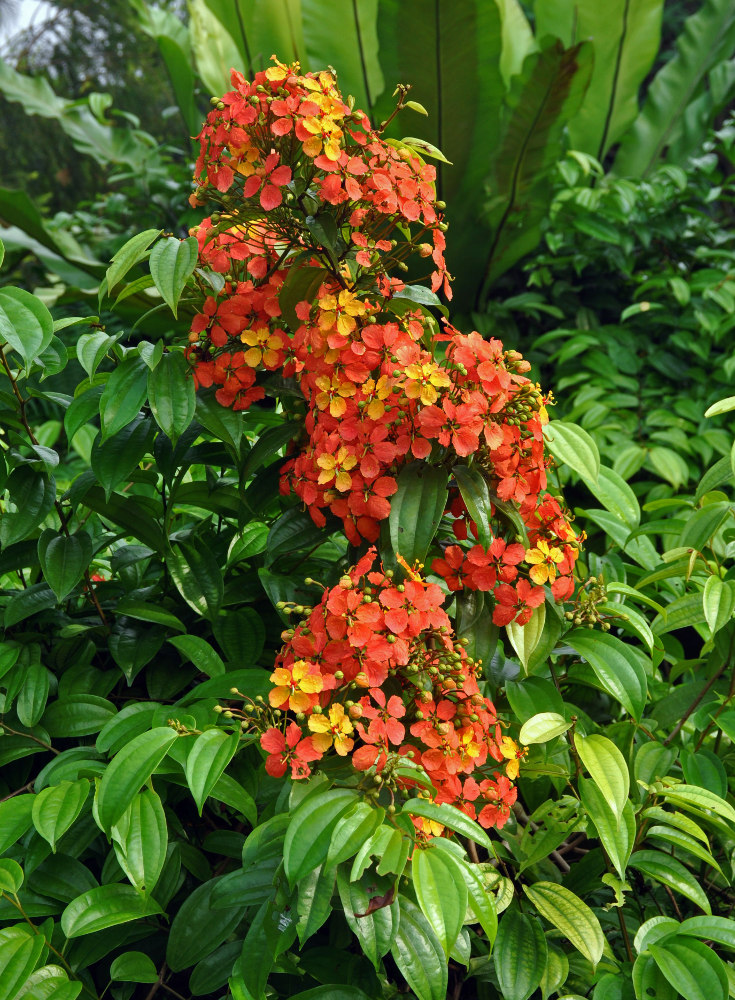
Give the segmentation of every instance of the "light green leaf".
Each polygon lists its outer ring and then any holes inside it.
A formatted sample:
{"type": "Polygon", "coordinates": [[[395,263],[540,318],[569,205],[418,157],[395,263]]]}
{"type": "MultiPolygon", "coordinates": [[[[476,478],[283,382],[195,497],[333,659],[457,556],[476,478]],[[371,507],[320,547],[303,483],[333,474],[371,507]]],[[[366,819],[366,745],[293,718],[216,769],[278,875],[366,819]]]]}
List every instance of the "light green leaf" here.
{"type": "Polygon", "coordinates": [[[484,830],[459,809],[448,804],[437,804],[421,797],[407,800],[402,811],[412,816],[420,816],[434,820],[446,827],[480,844],[492,853],[493,849],[490,841],[484,830]]]}
{"type": "Polygon", "coordinates": [[[625,870],[634,844],[636,832],[636,821],[632,804],[627,800],[619,817],[611,806],[597,784],[583,778],[579,782],[579,790],[582,803],[594,825],[602,845],[622,880],[625,876],[625,870]]]}
{"type": "Polygon", "coordinates": [[[635,651],[616,637],[606,633],[591,632],[583,629],[575,629],[565,637],[566,642],[589,663],[603,688],[610,694],[636,719],[640,719],[645,705],[647,690],[646,674],[635,651]]]}
{"type": "Polygon", "coordinates": [[[113,883],[89,890],[72,901],[63,912],[61,918],[61,928],[66,938],[76,938],[114,926],[154,914],[161,913],[161,908],[152,898],[142,896],[131,886],[113,883]]]}
{"type": "Polygon", "coordinates": [[[516,622],[512,622],[505,626],[509,639],[523,666],[524,673],[528,673],[528,666],[532,656],[539,644],[543,633],[546,616],[546,605],[544,603],[533,609],[529,622],[521,626],[516,622]]]}
{"type": "Polygon", "coordinates": [[[196,668],[210,677],[215,677],[225,674],[226,667],[219,655],[206,640],[198,636],[190,635],[184,635],[168,639],[169,643],[176,647],[185,659],[193,663],[196,668]]]}
{"type": "Polygon", "coordinates": [[[713,637],[730,620],[735,609],[735,587],[731,581],[723,582],[719,576],[709,576],[703,591],[703,600],[704,616],[713,637]]]}
{"type": "Polygon", "coordinates": [[[545,936],[539,921],[514,909],[509,909],[500,922],[493,952],[493,959],[502,997],[506,1000],[528,1000],[541,981],[547,963],[547,948],[545,936]]]}
{"type": "Polygon", "coordinates": [[[237,751],[240,737],[238,732],[230,734],[220,729],[209,729],[197,736],[187,757],[185,771],[187,780],[201,817],[204,803],[227,766],[237,751]]]}
{"type": "Polygon", "coordinates": [[[27,370],[33,361],[49,346],[53,337],[53,320],[47,308],[40,300],[24,289],[12,287],[0,288],[0,343],[5,342],[23,358],[27,370]]]}
{"type": "Polygon", "coordinates": [[[658,967],[672,987],[686,1000],[727,1000],[729,993],[727,972],[720,958],[709,948],[701,942],[677,935],[669,938],[659,944],[651,944],[648,949],[658,967]]]}
{"type": "Polygon", "coordinates": [[[561,714],[550,712],[536,714],[526,721],[520,730],[519,739],[520,744],[527,745],[546,743],[567,731],[573,723],[567,721],[561,714]]]}
{"type": "Polygon", "coordinates": [[[556,883],[540,881],[528,886],[524,886],[525,893],[544,917],[563,934],[576,949],[595,966],[601,960],[605,941],[599,921],[592,909],[567,888],[556,883]]]}
{"type": "Polygon", "coordinates": [[[718,795],[702,787],[686,784],[677,784],[664,788],[661,794],[669,801],[680,808],[694,807],[699,809],[712,811],[730,823],[735,823],[735,810],[731,805],[718,795]]]}
{"type": "Polygon", "coordinates": [[[411,874],[418,901],[422,911],[434,930],[447,958],[462,927],[467,909],[468,891],[464,881],[456,879],[455,871],[442,853],[429,846],[426,850],[415,849],[411,865],[411,874]]]}
{"type": "Polygon", "coordinates": [[[147,249],[150,245],[160,234],[161,230],[150,229],[137,234],[125,243],[115,254],[105,276],[105,281],[99,290],[102,296],[105,285],[108,293],[112,292],[116,286],[135,264],[144,259],[147,254],[147,249]]]}
{"type": "Polygon", "coordinates": [[[166,726],[153,729],[134,738],[117,753],[106,769],[99,786],[97,794],[97,812],[101,828],[107,831],[118,821],[140,789],[166,755],[169,749],[178,737],[176,731],[166,726]]]}
{"type": "Polygon", "coordinates": [[[128,807],[110,831],[118,862],[136,890],[148,897],[159,880],[166,858],[168,843],[168,828],[163,806],[157,793],[150,788],[146,788],[134,796],[128,807]]]}
{"type": "Polygon", "coordinates": [[[81,812],[89,794],[89,782],[85,777],[74,781],[63,781],[59,784],[45,788],[37,795],[33,804],[32,817],[33,823],[37,831],[50,844],[54,853],[58,841],[73,824],[81,812]]]}
{"type": "Polygon", "coordinates": [[[431,925],[419,908],[409,900],[399,896],[400,919],[391,952],[398,968],[419,1000],[445,1000],[447,987],[447,961],[441,945],[431,925]]]}
{"type": "Polygon", "coordinates": [[[187,280],[193,272],[196,265],[198,254],[198,244],[195,236],[180,240],[174,237],[168,237],[157,242],[151,251],[149,261],[151,274],[157,288],[176,318],[178,303],[187,280]]]}
{"type": "Polygon", "coordinates": [[[349,789],[331,789],[323,792],[317,792],[307,797],[297,808],[293,814],[285,837],[283,853],[285,871],[290,884],[294,885],[303,877],[324,861],[329,851],[334,825],[356,801],[356,793],[349,789]]]}
{"type": "Polygon", "coordinates": [[[593,484],[597,482],[600,470],[600,458],[597,446],[589,434],[581,427],[573,423],[554,420],[544,426],[543,430],[545,443],[556,461],[569,466],[584,482],[593,484]]]}
{"type": "Polygon", "coordinates": [[[609,806],[617,817],[621,817],[628,797],[630,781],[627,766],[623,755],[611,740],[596,733],[586,737],[578,733],[574,736],[574,744],[581,760],[609,806]]]}
{"type": "Polygon", "coordinates": [[[688,898],[708,914],[712,914],[708,897],[692,874],[678,861],[670,855],[661,851],[647,850],[640,850],[633,853],[630,858],[629,865],[655,881],[657,881],[688,898]]]}

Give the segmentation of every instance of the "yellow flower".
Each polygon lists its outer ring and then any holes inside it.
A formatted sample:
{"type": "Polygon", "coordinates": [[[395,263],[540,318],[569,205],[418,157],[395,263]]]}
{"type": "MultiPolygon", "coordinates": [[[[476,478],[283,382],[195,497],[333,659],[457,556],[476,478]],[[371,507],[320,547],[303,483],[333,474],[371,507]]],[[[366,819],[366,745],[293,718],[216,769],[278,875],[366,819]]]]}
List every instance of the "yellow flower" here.
{"type": "Polygon", "coordinates": [[[375,421],[380,420],[384,415],[386,408],[384,401],[392,395],[393,382],[386,376],[382,374],[377,381],[370,379],[363,384],[362,388],[367,406],[366,410],[368,418],[375,421]]]}
{"type": "Polygon", "coordinates": [[[276,685],[269,693],[269,701],[272,707],[281,707],[288,703],[288,708],[295,712],[306,712],[312,705],[311,695],[321,692],[323,685],[323,680],[320,672],[310,672],[313,665],[303,660],[295,661],[291,668],[279,667],[274,670],[270,677],[271,682],[276,685]]]}
{"type": "Polygon", "coordinates": [[[355,294],[345,289],[340,292],[338,297],[331,295],[324,296],[319,302],[319,306],[322,311],[319,317],[319,327],[323,330],[328,330],[336,324],[338,332],[343,336],[347,336],[357,327],[354,317],[364,315],[366,311],[365,303],[357,298],[355,294]]]}
{"type": "Polygon", "coordinates": [[[444,831],[444,826],[435,820],[424,817],[414,817],[414,822],[418,831],[428,837],[441,836],[444,831]]]}
{"type": "Polygon", "coordinates": [[[506,773],[509,779],[515,780],[519,774],[520,762],[527,755],[528,747],[520,748],[511,737],[503,736],[500,742],[499,748],[504,758],[509,761],[506,767],[506,773]]]}
{"type": "Polygon", "coordinates": [[[355,385],[350,382],[343,382],[336,376],[321,375],[316,380],[316,385],[321,390],[316,397],[316,402],[319,409],[323,410],[329,407],[330,414],[336,418],[343,416],[347,408],[345,398],[355,394],[355,385]]]}
{"type": "Polygon", "coordinates": [[[289,75],[298,73],[300,63],[296,62],[290,66],[283,63],[281,63],[274,54],[271,58],[277,65],[267,68],[265,75],[268,80],[274,82],[279,82],[288,78],[289,75]]]}
{"type": "Polygon", "coordinates": [[[420,399],[421,403],[426,406],[434,404],[438,398],[437,388],[446,388],[452,384],[446,372],[433,362],[420,364],[412,364],[407,367],[405,373],[407,381],[404,386],[405,395],[411,399],[420,399]]]}
{"type": "Polygon", "coordinates": [[[357,459],[354,455],[349,453],[346,447],[342,446],[336,454],[324,453],[317,458],[317,464],[321,470],[318,479],[319,485],[325,485],[334,479],[336,489],[340,492],[346,492],[351,488],[352,482],[349,472],[357,463],[357,459]]]}
{"type": "Polygon", "coordinates": [[[557,547],[550,547],[544,539],[540,539],[535,547],[526,551],[525,559],[532,567],[529,574],[532,581],[539,586],[547,582],[552,583],[556,576],[556,565],[564,560],[563,552],[557,547]]]}
{"type": "Polygon", "coordinates": [[[244,360],[247,365],[254,368],[261,362],[268,367],[275,367],[279,364],[280,358],[276,352],[284,346],[283,342],[279,334],[272,334],[266,326],[256,330],[250,329],[240,334],[240,340],[251,348],[244,355],[244,360]]]}
{"type": "Polygon", "coordinates": [[[334,748],[338,755],[345,756],[352,750],[355,741],[349,736],[354,730],[353,724],[345,714],[343,704],[335,703],[330,708],[328,717],[323,714],[310,716],[308,722],[309,728],[313,734],[312,741],[315,748],[323,753],[334,743],[334,748]]]}

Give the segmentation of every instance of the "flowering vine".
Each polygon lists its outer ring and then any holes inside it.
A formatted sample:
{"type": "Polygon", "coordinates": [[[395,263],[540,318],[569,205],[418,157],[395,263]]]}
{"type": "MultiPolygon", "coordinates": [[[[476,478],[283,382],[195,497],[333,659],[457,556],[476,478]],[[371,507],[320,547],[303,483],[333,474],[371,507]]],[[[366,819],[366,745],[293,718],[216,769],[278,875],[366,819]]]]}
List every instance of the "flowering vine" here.
{"type": "Polygon", "coordinates": [[[214,103],[201,134],[192,205],[214,203],[215,209],[194,231],[208,288],[191,328],[187,356],[197,386],[214,386],[221,405],[244,410],[288,380],[303,396],[302,431],[281,471],[281,492],[297,494],[318,527],[334,514],[354,547],[378,541],[404,469],[416,461],[446,471],[445,544],[437,544],[429,567],[444,589],[398,558],[396,572],[378,565],[375,547],[285,636],[267,705],[248,704],[246,715],[259,730],[270,775],[307,776],[314,762],[331,752],[391,790],[391,796],[427,783],[438,802],[452,802],[486,826],[502,825],[514,800],[520,750],[501,730],[492,703],[479,691],[480,667],[455,638],[444,604],[446,592],[474,590],[492,594],[495,625],[524,624],[548,596],[560,602],[571,595],[579,541],[559,500],[548,492],[543,434],[547,397],[527,376],[530,365],[495,339],[462,334],[447,322],[440,328],[427,307],[452,294],[444,257],[446,224],[435,191],[435,170],[414,146],[388,139],[342,97],[331,73],[306,74],[277,61],[249,82],[233,70],[232,90],[214,103]],[[427,269],[431,292],[404,280],[410,258],[427,269]]]}

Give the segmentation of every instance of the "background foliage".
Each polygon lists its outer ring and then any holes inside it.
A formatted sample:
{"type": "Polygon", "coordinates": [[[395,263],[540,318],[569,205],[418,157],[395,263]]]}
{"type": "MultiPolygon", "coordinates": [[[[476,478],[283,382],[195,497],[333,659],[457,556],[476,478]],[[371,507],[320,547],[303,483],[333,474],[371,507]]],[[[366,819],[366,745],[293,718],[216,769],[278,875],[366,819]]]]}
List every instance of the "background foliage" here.
{"type": "Polygon", "coordinates": [[[5,177],[0,203],[7,253],[0,302],[6,367],[0,378],[0,600],[1,612],[0,961],[3,997],[147,996],[155,989],[197,996],[391,997],[408,986],[419,999],[454,997],[712,998],[733,995],[733,706],[733,440],[729,390],[732,374],[732,131],[723,119],[732,89],[733,17],[730,4],[666,5],[662,51],[652,45],[663,5],[636,4],[641,27],[622,34],[628,4],[582,5],[575,33],[556,4],[458,4],[452,20],[385,1],[353,4],[353,19],[325,2],[237,3],[237,20],[208,0],[183,11],[122,4],[116,17],[151,66],[135,102],[119,65],[90,83],[59,68],[50,85],[24,74],[39,64],[0,67],[0,84],[17,127],[29,111],[35,135],[64,137],[72,183],[59,191],[57,155],[5,177]],[[313,68],[332,62],[357,101],[382,116],[394,81],[410,81],[429,118],[403,111],[396,126],[440,147],[454,165],[441,168],[458,280],[454,306],[481,330],[527,352],[558,400],[549,440],[568,502],[589,537],[569,620],[548,609],[526,630],[497,631],[478,607],[463,608],[457,624],[486,665],[486,690],[529,753],[521,763],[519,804],[501,834],[469,847],[467,894],[480,901],[468,914],[452,851],[432,850],[426,872],[408,862],[403,839],[372,868],[369,893],[344,884],[366,832],[356,822],[331,839],[341,811],[326,786],[289,786],[264,776],[260,751],[248,746],[236,753],[217,707],[233,688],[263,694],[283,626],[277,601],[310,601],[304,578],[336,579],[351,560],[339,535],[325,536],[277,493],[277,469],[292,428],[286,414],[271,407],[233,415],[181,380],[180,355],[166,348],[186,338],[188,305],[174,322],[149,271],[146,247],[110,258],[140,229],[183,236],[198,217],[187,205],[193,119],[225,85],[228,67],[261,68],[273,50],[313,68]],[[284,837],[315,844],[296,889],[282,877],[284,837]],[[356,919],[403,874],[404,910],[390,904],[356,919]],[[191,763],[168,722],[202,732],[191,763]],[[284,918],[275,933],[260,915],[268,903],[284,918]],[[476,123],[464,138],[453,131],[461,116],[476,123]],[[12,176],[39,202],[10,190],[12,176]],[[332,868],[330,851],[355,849],[332,868]],[[161,119],[173,93],[179,111],[161,119]]]}

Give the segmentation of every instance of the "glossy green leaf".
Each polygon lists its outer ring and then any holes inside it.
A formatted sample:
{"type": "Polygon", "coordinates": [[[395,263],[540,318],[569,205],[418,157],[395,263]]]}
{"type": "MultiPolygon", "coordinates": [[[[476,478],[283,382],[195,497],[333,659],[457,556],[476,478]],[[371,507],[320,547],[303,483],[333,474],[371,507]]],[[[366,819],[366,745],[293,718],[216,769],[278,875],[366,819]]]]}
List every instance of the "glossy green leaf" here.
{"type": "Polygon", "coordinates": [[[224,584],[222,572],[215,556],[206,545],[180,541],[167,554],[167,566],[178,591],[192,609],[211,620],[217,618],[224,593],[224,584]]]}
{"type": "Polygon", "coordinates": [[[185,659],[193,663],[197,669],[211,677],[223,675],[226,668],[220,656],[207,641],[197,635],[184,635],[168,639],[169,643],[176,647],[185,659]]]}
{"type": "Polygon", "coordinates": [[[289,825],[284,843],[283,855],[285,871],[290,884],[293,885],[324,861],[328,853],[334,826],[337,822],[355,802],[355,793],[349,789],[333,789],[325,792],[318,792],[306,798],[294,812],[289,825]]]}
{"type": "Polygon", "coordinates": [[[0,1000],[14,1000],[39,962],[46,944],[45,939],[40,933],[32,936],[23,933],[6,936],[4,940],[0,940],[0,969],[2,969],[2,978],[0,982],[0,1000]]]}
{"type": "Polygon", "coordinates": [[[605,941],[599,921],[593,910],[577,896],[565,887],[556,883],[540,881],[524,888],[525,893],[543,916],[586,958],[595,966],[602,957],[605,941]]]}
{"type": "Polygon", "coordinates": [[[693,807],[699,809],[712,811],[730,823],[735,823],[735,810],[731,805],[718,795],[704,788],[688,784],[677,784],[664,789],[662,793],[666,799],[679,808],[693,807]]]}
{"type": "Polygon", "coordinates": [[[103,441],[116,434],[130,423],[138,414],[145,401],[147,392],[147,367],[141,359],[127,356],[114,370],[107,381],[100,400],[100,413],[103,441]]]}
{"type": "Polygon", "coordinates": [[[649,850],[640,850],[633,853],[630,858],[629,865],[654,880],[685,896],[707,913],[711,915],[711,907],[708,899],[698,882],[684,866],[669,854],[659,851],[649,850]]]}
{"type": "Polygon", "coordinates": [[[28,665],[24,673],[23,680],[17,695],[16,710],[19,720],[24,726],[33,727],[39,722],[45,710],[50,690],[50,674],[46,667],[35,658],[28,665]]]}
{"type": "Polygon", "coordinates": [[[187,281],[196,266],[198,255],[198,245],[195,236],[180,240],[174,237],[166,237],[156,243],[151,251],[149,261],[151,275],[159,292],[176,318],[178,303],[187,281]]]}
{"type": "Polygon", "coordinates": [[[458,808],[447,804],[437,804],[421,797],[407,800],[402,811],[412,816],[419,816],[434,820],[451,830],[480,844],[492,853],[493,848],[487,835],[481,827],[458,808]]]}
{"type": "Polygon", "coordinates": [[[586,483],[595,484],[600,473],[600,459],[598,447],[587,431],[573,423],[554,420],[544,426],[544,439],[551,454],[557,462],[567,465],[586,483]]]}
{"type": "Polygon", "coordinates": [[[375,831],[382,823],[385,816],[385,810],[365,802],[359,802],[338,821],[333,830],[326,862],[329,867],[334,866],[353,857],[362,845],[370,839],[375,831]]]}
{"type": "Polygon", "coordinates": [[[13,507],[6,506],[0,519],[0,545],[4,549],[30,535],[45,518],[53,507],[56,495],[54,479],[43,473],[26,465],[14,468],[4,486],[9,492],[13,507]]]}
{"type": "Polygon", "coordinates": [[[526,721],[521,728],[519,736],[519,744],[526,745],[546,743],[567,731],[573,723],[567,721],[561,714],[551,712],[537,713],[526,721]]]}
{"type": "Polygon", "coordinates": [[[701,938],[708,941],[714,941],[735,951],[735,922],[732,918],[716,916],[696,916],[688,918],[682,922],[678,930],[683,935],[701,938]]]}
{"type": "Polygon", "coordinates": [[[117,339],[100,330],[80,335],[76,345],[76,352],[78,361],[91,380],[94,376],[98,367],[110,348],[117,339]]]}
{"type": "Polygon", "coordinates": [[[196,409],[196,397],[193,379],[189,368],[181,352],[165,353],[157,366],[148,373],[147,389],[149,404],[154,417],[158,425],[174,444],[191,423],[196,409]]]}
{"type": "Polygon", "coordinates": [[[31,794],[20,794],[0,803],[0,854],[3,854],[25,834],[32,824],[32,811],[36,796],[31,794]]]}
{"type": "Polygon", "coordinates": [[[57,842],[73,824],[82,811],[89,794],[89,782],[85,777],[74,781],[62,781],[60,784],[44,788],[35,798],[32,811],[32,821],[39,834],[50,844],[53,851],[55,851],[57,842]]]}
{"type": "Polygon", "coordinates": [[[60,601],[64,599],[82,579],[92,559],[93,547],[91,538],[87,532],[82,529],[69,537],[50,528],[41,533],[38,542],[38,553],[41,566],[45,579],[60,601]]]}
{"type": "Polygon", "coordinates": [[[627,766],[623,755],[614,743],[606,737],[596,734],[585,737],[578,733],[574,736],[574,744],[579,757],[614,814],[620,819],[628,797],[630,782],[627,766]]]}
{"type": "Polygon", "coordinates": [[[413,462],[403,467],[397,478],[398,488],[390,502],[389,524],[391,545],[395,554],[402,556],[411,566],[417,561],[423,563],[444,511],[448,494],[446,470],[421,462],[413,462]]]}
{"type": "Polygon", "coordinates": [[[400,919],[391,953],[400,971],[419,1000],[445,1000],[447,987],[447,963],[442,947],[431,925],[419,908],[409,900],[399,896],[400,919]]]}
{"type": "Polygon", "coordinates": [[[143,952],[137,951],[128,951],[121,954],[113,962],[110,969],[110,979],[115,981],[152,984],[158,980],[158,972],[151,958],[143,952]]]}
{"type": "Polygon", "coordinates": [[[97,792],[97,811],[101,828],[108,831],[118,821],[140,789],[164,757],[178,737],[176,731],[166,726],[156,728],[137,736],[125,745],[115,756],[106,769],[97,792]]]}
{"type": "Polygon", "coordinates": [[[222,877],[208,880],[197,886],[183,902],[171,923],[166,949],[166,960],[171,969],[176,972],[189,968],[213,952],[230,936],[243,917],[246,907],[244,903],[221,908],[215,906],[214,892],[222,877]]]}
{"type": "Polygon", "coordinates": [[[155,887],[164,867],[168,843],[167,823],[162,803],[157,793],[150,788],[146,788],[134,796],[130,804],[111,830],[111,835],[118,862],[135,889],[147,897],[155,887]]]}
{"type": "Polygon", "coordinates": [[[230,734],[220,729],[209,729],[197,736],[188,754],[185,769],[186,777],[200,815],[205,801],[238,749],[240,738],[237,732],[230,734]]]}
{"type": "Polygon", "coordinates": [[[511,643],[523,666],[524,672],[528,672],[529,663],[542,638],[546,617],[546,606],[545,602],[532,610],[529,621],[523,625],[513,622],[506,625],[506,631],[511,643]]]}
{"type": "Polygon", "coordinates": [[[376,969],[380,969],[382,956],[388,952],[393,945],[399,922],[399,906],[397,902],[381,907],[370,912],[371,893],[367,891],[364,881],[350,882],[342,865],[337,868],[337,885],[345,918],[350,928],[357,938],[362,951],[376,969]]]}
{"type": "MultiPolygon", "coordinates": [[[[597,481],[585,477],[585,484],[590,491],[603,506],[617,517],[632,530],[639,526],[641,513],[638,501],[632,489],[618,473],[602,464],[599,468],[597,481]]],[[[658,4],[660,0],[653,0],[658,4]]]]}
{"type": "Polygon", "coordinates": [[[493,959],[497,977],[504,1000],[527,1000],[540,983],[547,962],[547,946],[543,931],[539,921],[514,909],[507,911],[500,922],[493,952],[493,959]]]}
{"type": "Polygon", "coordinates": [[[677,936],[667,939],[659,944],[650,944],[649,950],[659,969],[678,993],[687,1000],[727,1000],[729,992],[727,976],[724,965],[714,951],[698,941],[677,936]]]}
{"type": "Polygon", "coordinates": [[[442,852],[429,847],[424,850],[414,850],[411,866],[411,873],[414,887],[420,908],[432,927],[447,957],[451,950],[464,922],[468,899],[468,892],[464,881],[456,880],[454,868],[446,860],[442,852]]]}
{"type": "Polygon", "coordinates": [[[112,883],[95,888],[80,895],[67,906],[61,915],[61,927],[66,938],[74,938],[97,932],[104,929],[161,912],[161,908],[152,898],[143,896],[130,886],[112,883]]]}
{"type": "Polygon", "coordinates": [[[458,464],[452,470],[452,474],[456,482],[471,518],[476,523],[479,543],[488,549],[493,539],[493,535],[490,525],[492,514],[492,506],[486,481],[477,469],[458,464]]]}
{"type": "Polygon", "coordinates": [[[640,719],[645,705],[647,690],[646,674],[633,649],[611,634],[576,629],[565,636],[565,641],[589,663],[603,688],[614,698],[636,719],[640,719]]]}
{"type": "Polygon", "coordinates": [[[160,234],[161,230],[150,229],[137,234],[125,243],[115,254],[105,276],[106,288],[108,293],[112,292],[133,266],[142,260],[147,256],[147,250],[150,245],[160,234]]]}
{"type": "Polygon", "coordinates": [[[703,599],[704,617],[713,635],[726,625],[731,618],[735,607],[735,587],[731,581],[724,582],[717,576],[710,576],[707,580],[703,592],[703,599]]]}
{"type": "Polygon", "coordinates": [[[51,343],[53,336],[53,320],[46,306],[36,297],[26,290],[13,287],[2,287],[0,291],[0,342],[5,342],[22,357],[26,369],[51,343]]]}
{"type": "Polygon", "coordinates": [[[20,865],[15,861],[11,859],[0,859],[0,892],[17,893],[24,881],[24,874],[20,865]]]}

